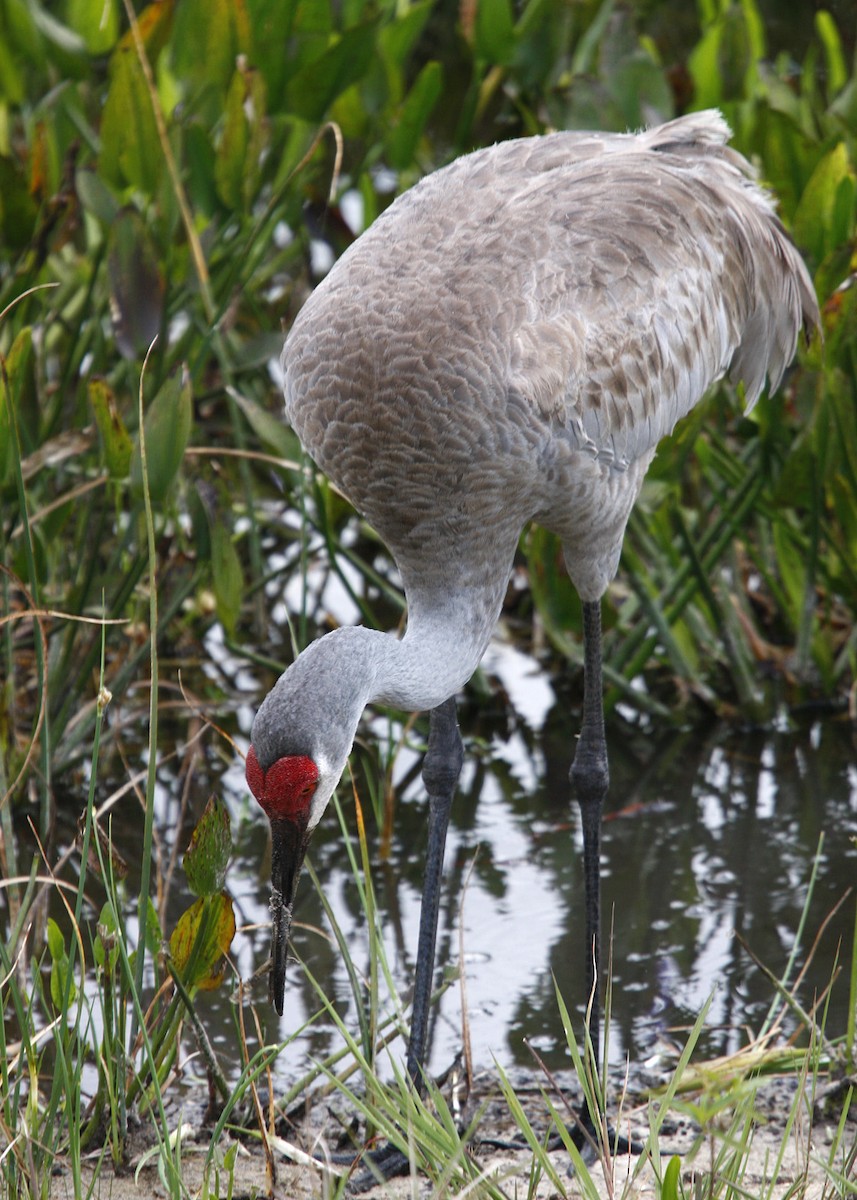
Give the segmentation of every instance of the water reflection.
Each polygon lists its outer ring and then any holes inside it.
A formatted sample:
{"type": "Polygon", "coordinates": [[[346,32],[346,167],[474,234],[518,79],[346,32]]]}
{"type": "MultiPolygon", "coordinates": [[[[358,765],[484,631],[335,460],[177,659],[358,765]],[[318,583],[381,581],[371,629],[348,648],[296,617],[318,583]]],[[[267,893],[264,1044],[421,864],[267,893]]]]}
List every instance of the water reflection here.
{"type": "MultiPolygon", "coordinates": [[[[691,732],[661,731],[610,723],[611,784],[603,840],[605,951],[613,913],[611,1060],[645,1061],[663,1041],[680,1043],[711,992],[716,991],[701,1049],[710,1055],[734,1050],[762,1024],[774,994],[771,986],[735,933],[774,974],[782,974],[792,950],[820,836],[826,836],[798,965],[834,904],[857,879],[857,780],[853,729],[844,716],[783,720],[778,728],[743,732],[722,724],[691,732]]],[[[486,661],[486,679],[460,706],[468,755],[450,827],[438,938],[439,962],[465,968],[473,1055],[477,1064],[533,1065],[523,1039],[529,1039],[553,1068],[568,1065],[552,977],[575,1013],[583,1012],[582,847],[576,808],[569,800],[568,773],[578,697],[557,680],[547,681],[526,656],[495,646],[486,661]]],[[[356,786],[364,802],[387,955],[401,993],[412,983],[427,825],[419,771],[425,726],[417,722],[406,735],[395,719],[377,713],[365,722],[354,758],[356,786]],[[397,800],[390,858],[381,864],[369,782],[402,740],[393,771],[397,800]]],[[[268,953],[267,823],[245,788],[240,761],[203,752],[192,770],[201,807],[212,790],[227,797],[236,845],[229,880],[239,926],[232,957],[247,980],[268,953]]],[[[302,1074],[308,1062],[342,1045],[297,963],[289,968],[285,1015],[280,1021],[266,1003],[264,981],[256,990],[266,1041],[293,1038],[276,1063],[280,1086],[302,1074]]],[[[311,846],[311,858],[359,969],[367,968],[368,940],[358,891],[335,814],[329,810],[311,846]]],[[[340,955],[311,882],[303,878],[296,907],[295,947],[353,1031],[359,1021],[340,955]]],[[[848,964],[856,907],[852,897],[826,927],[798,995],[807,1008],[830,982],[837,954],[848,964]]],[[[176,763],[165,762],[159,772],[156,818],[166,862],[173,842],[186,847],[193,820],[179,818],[183,783],[176,763]]],[[[239,1058],[234,1006],[224,990],[198,998],[206,1028],[224,1061],[237,1074],[239,1058]]],[[[430,1067],[444,1069],[461,1048],[461,994],[456,984],[444,997],[430,1032],[430,1067]]],[[[129,799],[112,831],[132,869],[138,862],[143,818],[129,799]]],[[[826,1032],[835,1037],[845,1032],[848,984],[842,977],[832,990],[826,1032]]],[[[236,708],[236,737],[245,739],[261,683],[248,675],[241,681],[249,702],[236,708]]],[[[354,831],[354,801],[345,782],[340,789],[346,823],[354,831]]],[[[173,893],[166,927],[171,926],[191,898],[173,893]]],[[[236,672],[223,648],[211,657],[235,684],[236,672]]],[[[186,730],[161,728],[180,744],[186,730]]],[[[129,912],[139,883],[128,879],[129,912]]],[[[405,1049],[397,1042],[390,1051],[400,1062],[405,1049]]]]}
{"type": "MultiPolygon", "coordinates": [[[[826,836],[799,964],[826,915],[857,877],[857,792],[851,727],[832,717],[774,731],[739,732],[719,724],[704,732],[656,734],[615,726],[609,731],[612,778],[603,845],[605,939],[613,913],[613,1012],[610,1047],[612,1061],[646,1059],[663,1039],[677,1042],[714,989],[703,1049],[712,1054],[735,1050],[762,1022],[773,997],[771,986],[737,938],[777,975],[783,971],[792,948],[820,835],[826,836]]],[[[488,704],[463,706],[462,725],[470,752],[450,829],[438,940],[439,962],[458,965],[460,912],[473,1052],[476,1062],[531,1065],[526,1036],[552,1066],[568,1065],[551,979],[554,975],[570,1008],[582,1011],[584,937],[580,832],[567,784],[569,708],[565,699],[541,690],[542,727],[536,729],[497,692],[488,704]]],[[[375,881],[389,960],[402,991],[411,984],[425,840],[425,808],[420,795],[418,730],[395,763],[399,797],[390,862],[377,866],[375,881]]],[[[368,961],[361,904],[334,814],[329,811],[313,843],[311,857],[359,967],[368,961]]],[[[257,875],[266,837],[262,817],[246,807],[232,883],[243,919],[263,926],[246,936],[239,960],[245,975],[266,956],[267,878],[257,875]]],[[[309,880],[303,879],[296,911],[297,949],[354,1028],[358,1022],[344,970],[309,880]]],[[[799,993],[807,1007],[830,981],[839,947],[847,954],[854,920],[853,899],[827,927],[799,993]]],[[[431,1068],[445,1068],[461,1046],[461,998],[456,986],[444,998],[431,1032],[431,1068]]],[[[295,1078],[307,1059],[337,1047],[339,1034],[318,1020],[285,1051],[278,1065],[284,1078],[295,1078]]],[[[279,1036],[287,1037],[319,1008],[309,986],[294,966],[279,1036]]],[[[840,1035],[846,1026],[847,980],[840,980],[832,993],[827,1033],[840,1035]]],[[[377,716],[372,725],[382,745],[396,742],[402,730],[377,716]]],[[[344,801],[346,819],[353,828],[353,801],[344,801]]],[[[358,764],[357,786],[366,797],[365,776],[358,764]]],[[[270,1013],[267,1036],[279,1035],[270,1013]]]]}

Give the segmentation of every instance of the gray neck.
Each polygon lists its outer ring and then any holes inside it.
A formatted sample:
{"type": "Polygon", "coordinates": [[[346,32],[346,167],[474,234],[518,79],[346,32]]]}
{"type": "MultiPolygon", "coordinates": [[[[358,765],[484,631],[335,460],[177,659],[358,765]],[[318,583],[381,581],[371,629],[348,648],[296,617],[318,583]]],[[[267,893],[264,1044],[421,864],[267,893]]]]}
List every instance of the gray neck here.
{"type": "Polygon", "coordinates": [[[403,639],[359,626],[341,628],[312,643],[280,678],[257,713],[251,736],[258,759],[264,769],[282,756],[297,754],[310,756],[321,768],[338,774],[344,767],[365,705],[378,701],[408,711],[431,710],[462,688],[477,667],[493,631],[505,587],[504,583],[476,596],[458,590],[453,598],[425,593],[410,602],[408,629],[403,639]]]}

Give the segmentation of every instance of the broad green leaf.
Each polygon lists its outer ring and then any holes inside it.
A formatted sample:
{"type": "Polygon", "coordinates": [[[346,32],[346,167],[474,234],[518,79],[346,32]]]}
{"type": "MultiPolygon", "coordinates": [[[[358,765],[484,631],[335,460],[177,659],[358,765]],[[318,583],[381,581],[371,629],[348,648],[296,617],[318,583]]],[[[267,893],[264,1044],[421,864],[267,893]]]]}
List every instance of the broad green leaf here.
{"type": "Polygon", "coordinates": [[[154,195],[161,177],[163,158],[150,95],[133,45],[124,38],[110,60],[110,82],[101,123],[101,142],[100,169],[107,181],[120,188],[130,184],[149,196],[154,195]]]}
{"type": "Polygon", "coordinates": [[[246,90],[241,71],[235,70],[226,97],[223,129],[216,154],[214,175],[218,194],[225,205],[233,209],[242,209],[243,180],[249,137],[248,123],[244,108],[246,90]]]}
{"type": "Polygon", "coordinates": [[[291,79],[287,91],[287,101],[292,112],[311,121],[322,120],[335,98],[364,76],[373,61],[378,20],[374,19],[366,23],[348,30],[334,41],[321,56],[308,63],[291,79]]]}
{"type": "Polygon", "coordinates": [[[129,474],[132,454],[132,442],[116,405],[115,397],[111,389],[102,379],[91,379],[88,384],[88,393],[94,412],[105,455],[105,460],[110,477],[115,480],[125,479],[129,474]]]}
{"type": "MultiPolygon", "coordinates": [[[[61,1010],[64,1004],[69,975],[69,962],[62,933],[58,925],[53,919],[49,917],[47,925],[47,940],[52,962],[50,980],[51,999],[56,1009],[61,1010]]],[[[70,1000],[74,1000],[77,993],[73,980],[70,992],[70,1000]]]]}
{"type": "MultiPolygon", "coordinates": [[[[150,405],[144,421],[149,488],[152,503],[157,506],[163,503],[179,470],[191,430],[193,415],[192,392],[189,375],[183,370],[166,381],[150,405]]],[[[142,469],[139,437],[134,450],[132,465],[132,488],[138,495],[142,493],[142,469]]]]}
{"type": "Polygon", "coordinates": [[[236,927],[232,899],[225,893],[198,899],[180,918],[170,939],[170,952],[175,966],[187,987],[209,990],[217,987],[222,980],[225,971],[224,956],[228,951],[234,937],[236,927]]]}
{"type": "Polygon", "coordinates": [[[333,31],[334,10],[329,0],[294,0],[294,22],[296,32],[300,34],[302,38],[309,36],[322,37],[326,40],[333,31]]]}
{"type": "Polygon", "coordinates": [[[848,72],[843,51],[842,41],[834,19],[828,11],[820,10],[815,13],[815,22],[816,30],[824,48],[827,71],[826,89],[828,98],[832,100],[848,82],[848,72]]]}
{"type": "MultiPolygon", "coordinates": [[[[220,99],[230,85],[235,70],[236,60],[249,52],[251,39],[246,0],[183,0],[177,7],[175,31],[171,43],[174,69],[181,78],[192,83],[195,90],[201,92],[214,87],[220,99]]],[[[285,54],[285,46],[280,46],[280,52],[285,54]]]]}
{"type": "Polygon", "coordinates": [[[708,28],[702,38],[690,54],[688,65],[695,84],[694,102],[701,108],[716,107],[721,103],[723,96],[722,81],[719,62],[722,40],[722,26],[718,23],[708,28]]]}
{"type": "MultiPolygon", "coordinates": [[[[295,433],[280,419],[243,394],[236,393],[236,399],[251,428],[263,445],[281,458],[290,459],[300,452],[295,433]]],[[[280,349],[282,342],[282,338],[278,336],[277,344],[280,349]]]]}
{"type": "MultiPolygon", "coordinates": [[[[152,0],[137,16],[137,31],[142,42],[150,63],[154,70],[161,52],[167,44],[173,29],[173,20],[178,0],[152,0]]],[[[135,45],[134,32],[129,28],[122,37],[119,48],[133,50],[135,45]]]]}
{"type": "Polygon", "coordinates": [[[46,938],[51,957],[55,960],[65,955],[65,946],[62,933],[57,923],[53,918],[49,918],[47,923],[46,938]]]}
{"type": "Polygon", "coordinates": [[[441,94],[443,83],[443,73],[441,65],[436,62],[429,62],[420,72],[402,106],[399,118],[386,139],[388,157],[392,168],[404,169],[412,164],[417,144],[424,131],[427,121],[441,94]]]}
{"type": "Polygon", "coordinates": [[[854,227],[853,199],[855,187],[855,172],[849,161],[848,151],[844,142],[840,142],[818,163],[801,196],[795,215],[793,232],[797,243],[811,251],[819,261],[840,243],[849,232],[848,226],[854,227]]]}
{"type": "Polygon", "coordinates": [[[8,44],[5,37],[0,37],[0,95],[5,100],[17,106],[23,102],[26,94],[23,73],[12,46],[8,44]]]}
{"type": "Polygon", "coordinates": [[[675,1155],[669,1161],[664,1175],[661,1193],[661,1200],[679,1200],[679,1185],[681,1165],[681,1159],[675,1155]]]}
{"type": "Polygon", "coordinates": [[[510,0],[478,0],[475,30],[475,48],[477,57],[491,64],[506,65],[511,61],[515,47],[514,19],[510,0]]]}
{"type": "Polygon", "coordinates": [[[150,233],[137,209],[129,206],[122,210],[111,227],[108,245],[108,274],[112,320],[120,353],[127,359],[141,359],[161,328],[165,283],[150,233]]]}
{"type": "Polygon", "coordinates": [[[248,210],[257,192],[266,137],[265,87],[263,78],[258,72],[240,66],[233,75],[226,99],[225,121],[216,156],[214,171],[216,187],[221,200],[229,207],[236,210],[248,210]]]}
{"type": "Polygon", "coordinates": [[[234,633],[237,620],[240,613],[244,587],[244,582],[240,561],[228,529],[223,523],[219,522],[213,525],[211,533],[211,550],[212,582],[216,603],[217,616],[230,636],[234,633]]]}
{"type": "Polygon", "coordinates": [[[412,5],[400,16],[381,30],[378,40],[379,50],[382,56],[387,59],[389,65],[401,71],[409,54],[423,30],[434,7],[434,0],[423,0],[412,5]]]}
{"type": "Polygon", "coordinates": [[[232,849],[229,812],[223,801],[212,795],[192,834],[190,844],[184,856],[183,864],[191,891],[199,897],[213,895],[221,891],[225,884],[227,868],[232,849]]]}
{"type": "Polygon", "coordinates": [[[67,14],[69,24],[74,31],[81,36],[89,53],[94,54],[104,54],[112,48],[118,36],[119,28],[119,0],[69,0],[67,14]]]}
{"type": "MultiPolygon", "coordinates": [[[[293,27],[298,11],[304,11],[307,0],[280,0],[275,5],[268,0],[247,0],[248,18],[251,44],[248,57],[254,69],[259,70],[265,81],[269,95],[276,110],[281,111],[282,92],[286,81],[294,69],[294,63],[289,54],[284,53],[284,47],[292,45],[293,27]]],[[[327,16],[328,22],[331,16],[328,10],[327,16]]]]}
{"type": "Polygon", "coordinates": [[[748,48],[748,57],[753,65],[764,59],[767,53],[763,19],[759,10],[756,0],[740,0],[740,6],[743,19],[743,38],[748,48]]]}

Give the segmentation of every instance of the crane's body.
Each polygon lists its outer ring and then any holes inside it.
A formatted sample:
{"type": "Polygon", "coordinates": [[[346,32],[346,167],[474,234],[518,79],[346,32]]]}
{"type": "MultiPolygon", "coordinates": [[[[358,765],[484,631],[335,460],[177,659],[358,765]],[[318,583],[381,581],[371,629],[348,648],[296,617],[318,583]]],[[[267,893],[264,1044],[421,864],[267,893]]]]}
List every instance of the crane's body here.
{"type": "Polygon", "coordinates": [[[803,307],[814,302],[802,262],[773,215],[770,202],[742,170],[743,160],[722,144],[725,124],[710,114],[698,114],[639,136],[561,133],[505,143],[460,159],[403,194],[343,256],[299,313],[283,356],[287,417],[312,457],[378,531],[396,555],[408,596],[432,580],[491,593],[485,629],[490,637],[503,578],[523,526],[534,519],[562,537],[572,581],[584,601],[600,598],[616,571],[625,524],[657,444],[732,365],[753,404],[768,373],[775,385],[793,355],[803,307]]]}
{"type": "MultiPolygon", "coordinates": [[[[403,194],[340,259],[297,317],[283,352],[287,416],[308,452],[389,545],[400,569],[408,603],[408,627],[403,639],[357,627],[338,630],[310,646],[281,678],[255,718],[248,778],[273,822],[300,810],[303,848],[343,770],[364,706],[378,700],[409,710],[440,710],[477,668],[499,614],[520,532],[532,520],[559,534],[568,570],[589,615],[590,643],[601,642],[597,604],[617,569],[624,529],[658,443],[724,373],[744,382],[747,404],[755,402],[767,377],[775,387],[793,356],[800,328],[817,324],[818,312],[809,274],[743,159],[725,145],[729,132],[719,113],[698,113],[638,135],[561,133],[509,142],[463,157],[403,194]],[[278,801],[268,773],[281,761],[305,763],[301,796],[278,801]]],[[[597,820],[607,779],[600,697],[600,658],[587,657],[588,713],[576,764],[578,793],[592,788],[590,866],[597,884],[597,820]]],[[[296,878],[291,872],[275,890],[275,944],[278,889],[289,909],[296,878]]],[[[273,991],[282,1008],[283,954],[273,991]]]]}

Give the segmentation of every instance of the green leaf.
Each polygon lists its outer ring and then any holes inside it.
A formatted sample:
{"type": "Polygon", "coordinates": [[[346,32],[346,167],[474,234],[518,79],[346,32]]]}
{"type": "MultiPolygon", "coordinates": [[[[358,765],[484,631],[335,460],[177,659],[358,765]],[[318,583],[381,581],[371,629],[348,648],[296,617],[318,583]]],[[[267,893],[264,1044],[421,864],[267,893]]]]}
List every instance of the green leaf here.
{"type": "Polygon", "coordinates": [[[243,180],[249,135],[247,119],[244,110],[246,88],[240,71],[236,70],[228,90],[225,107],[224,124],[215,159],[215,182],[220,199],[230,208],[238,209],[242,208],[243,180]]]}
{"type": "Polygon", "coordinates": [[[228,529],[224,524],[218,522],[212,527],[211,548],[212,582],[216,602],[217,616],[230,636],[234,633],[237,620],[240,613],[244,587],[244,582],[240,561],[228,529]]]}
{"type": "Polygon", "coordinates": [[[31,326],[26,326],[18,332],[6,357],[0,356],[0,439],[0,487],[9,478],[13,469],[14,440],[12,434],[12,421],[15,420],[23,455],[36,448],[38,437],[39,407],[34,371],[35,370],[31,326]]]}
{"type": "Polygon", "coordinates": [[[180,918],[170,940],[170,952],[175,966],[187,987],[209,990],[217,987],[222,980],[225,968],[223,960],[234,937],[236,926],[232,901],[226,893],[199,898],[180,918]]]}
{"type": "Polygon", "coordinates": [[[233,76],[227,95],[224,125],[215,160],[214,176],[218,193],[222,201],[232,209],[246,211],[257,193],[266,138],[265,105],[266,101],[264,80],[258,72],[239,66],[233,76]]]}
{"type": "Polygon", "coordinates": [[[373,61],[378,20],[374,19],[347,31],[335,40],[322,55],[303,66],[292,78],[287,89],[287,101],[292,112],[310,121],[319,121],[324,117],[329,107],[338,96],[365,75],[373,61]]]}
{"type": "Polygon", "coordinates": [[[230,85],[238,56],[248,54],[251,38],[246,0],[183,0],[177,7],[176,24],[172,42],[174,68],[181,79],[191,82],[193,91],[201,93],[215,87],[219,101],[230,85]]]}
{"type": "Polygon", "coordinates": [[[784,522],[777,522],[773,527],[773,538],[779,575],[783,583],[788,597],[790,610],[787,615],[794,629],[798,627],[805,598],[807,565],[806,560],[789,535],[790,531],[784,522]]]}
{"type": "Polygon", "coordinates": [[[190,844],[184,856],[183,864],[191,891],[199,897],[214,895],[222,890],[225,884],[227,868],[232,849],[229,813],[223,801],[212,795],[192,834],[190,844]]]}
{"type": "MultiPolygon", "coordinates": [[[[62,933],[58,925],[53,919],[49,917],[47,925],[47,942],[52,961],[50,981],[51,998],[55,1008],[59,1011],[63,1009],[67,984],[69,979],[69,962],[62,933]]],[[[74,1000],[78,992],[72,980],[70,994],[70,1000],[74,1000]]]]}
{"type": "Polygon", "coordinates": [[[68,22],[72,29],[81,36],[89,53],[97,55],[106,53],[113,47],[117,39],[119,30],[119,0],[69,0],[67,11],[68,22]]]}
{"type": "MultiPolygon", "coordinates": [[[[150,405],[144,421],[149,488],[152,503],[158,505],[163,503],[179,470],[190,433],[193,415],[192,392],[189,376],[184,369],[166,381],[150,405]]],[[[142,495],[142,469],[139,438],[134,450],[131,476],[132,488],[137,495],[142,495]]]]}
{"type": "Polygon", "coordinates": [[[423,0],[410,6],[404,13],[382,29],[378,37],[379,50],[390,66],[400,71],[404,67],[406,59],[423,30],[434,7],[434,0],[423,0]]]}
{"type": "Polygon", "coordinates": [[[438,62],[429,62],[420,72],[402,106],[399,119],[389,133],[386,140],[387,152],[391,167],[402,170],[411,165],[418,142],[423,133],[429,117],[441,95],[443,83],[443,70],[438,62]]]}
{"type": "Polygon", "coordinates": [[[510,0],[478,0],[478,4],[475,28],[475,49],[478,57],[492,64],[506,65],[511,61],[515,47],[515,35],[513,14],[510,0]]]}
{"type": "Polygon", "coordinates": [[[688,64],[695,83],[694,101],[700,108],[717,107],[722,102],[723,90],[719,59],[723,35],[722,25],[717,23],[708,28],[691,53],[688,64]]]}
{"type": "Polygon", "coordinates": [[[133,447],[130,437],[116,405],[114,393],[104,381],[99,379],[91,379],[88,384],[88,393],[95,415],[97,425],[104,450],[106,464],[111,480],[123,480],[129,475],[133,447]]]}
{"type": "Polygon", "coordinates": [[[679,1200],[679,1183],[680,1177],[681,1161],[679,1157],[673,1156],[670,1160],[665,1171],[662,1185],[661,1196],[662,1200],[679,1200]]]}
{"type": "Polygon", "coordinates": [[[843,140],[819,161],[802,194],[795,214],[793,232],[797,243],[811,251],[819,261],[829,252],[833,251],[849,233],[854,221],[855,172],[850,164],[847,148],[843,140]]]}
{"type": "Polygon", "coordinates": [[[160,952],[164,937],[155,906],[150,898],[148,902],[145,935],[146,947],[154,957],[160,952]]]}
{"type": "Polygon", "coordinates": [[[46,938],[48,946],[52,959],[56,960],[65,956],[65,947],[62,933],[57,923],[53,918],[49,918],[47,924],[47,933],[46,938]]]}
{"type": "Polygon", "coordinates": [[[842,42],[834,19],[829,12],[822,10],[815,13],[815,26],[825,52],[827,83],[827,96],[831,99],[839,93],[848,80],[848,71],[843,51],[842,42]]]}
{"type": "MultiPolygon", "coordinates": [[[[252,429],[262,444],[282,458],[292,458],[299,448],[294,434],[282,421],[245,395],[235,392],[235,398],[252,429]]],[[[279,349],[282,343],[282,337],[277,339],[279,349]]]]}
{"type": "Polygon", "coordinates": [[[144,76],[132,44],[123,40],[111,58],[110,82],[101,123],[101,144],[100,169],[107,181],[120,187],[130,184],[149,196],[154,195],[161,176],[163,160],[152,104],[144,76]]]}

